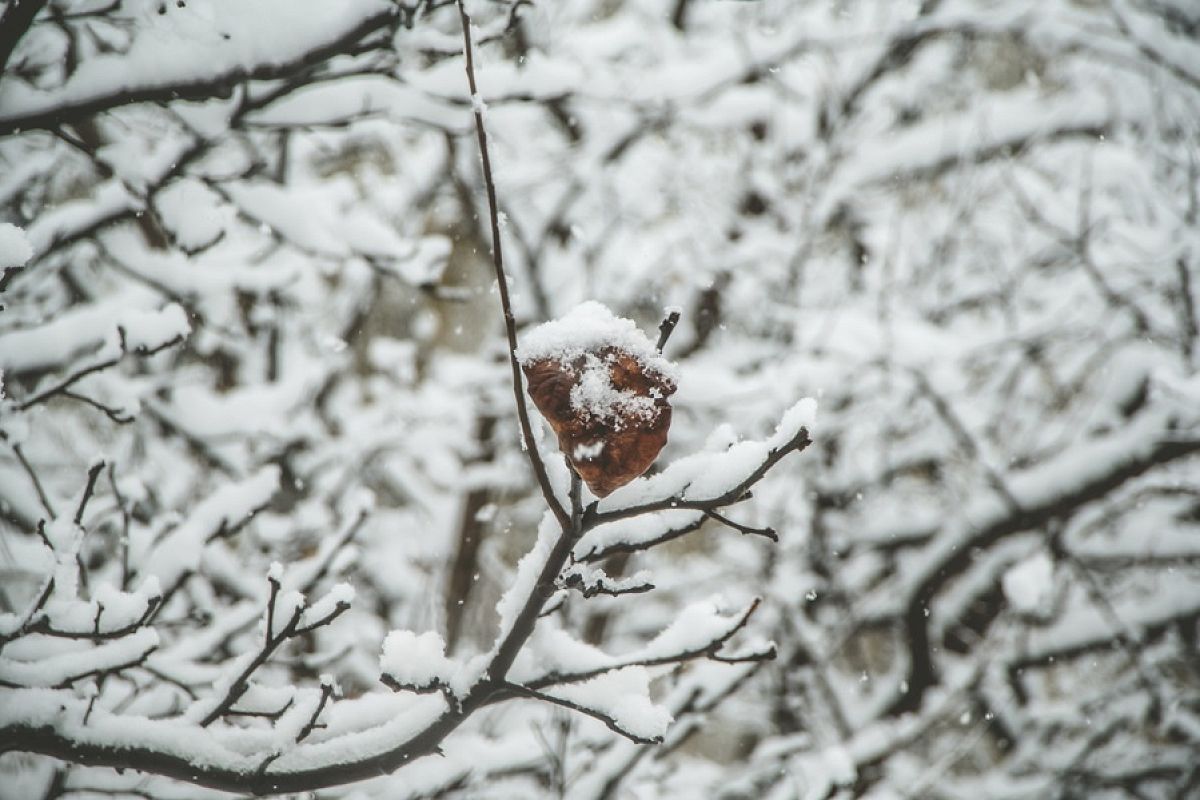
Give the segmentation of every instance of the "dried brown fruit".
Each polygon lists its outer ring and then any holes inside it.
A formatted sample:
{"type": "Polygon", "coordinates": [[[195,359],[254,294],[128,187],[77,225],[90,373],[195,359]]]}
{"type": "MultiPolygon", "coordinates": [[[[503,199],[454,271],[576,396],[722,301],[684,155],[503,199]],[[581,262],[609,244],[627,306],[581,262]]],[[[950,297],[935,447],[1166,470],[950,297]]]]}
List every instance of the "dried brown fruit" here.
{"type": "Polygon", "coordinates": [[[660,356],[631,321],[614,317],[608,309],[596,303],[585,303],[562,319],[543,325],[528,336],[519,353],[532,400],[557,434],[560,449],[593,493],[602,498],[647,471],[667,441],[672,412],[668,398],[676,389],[670,364],[660,356]]]}

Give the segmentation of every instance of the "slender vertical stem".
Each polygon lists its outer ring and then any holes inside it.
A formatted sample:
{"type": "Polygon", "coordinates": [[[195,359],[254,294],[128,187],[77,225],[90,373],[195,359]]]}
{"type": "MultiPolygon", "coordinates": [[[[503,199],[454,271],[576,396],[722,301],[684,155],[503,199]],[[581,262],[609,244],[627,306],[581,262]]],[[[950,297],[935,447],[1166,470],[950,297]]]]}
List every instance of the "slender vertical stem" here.
{"type": "MultiPolygon", "coordinates": [[[[31,482],[43,508],[50,517],[56,517],[57,514],[35,470],[26,457],[20,443],[12,443],[11,447],[18,460],[31,482]]],[[[1,437],[4,432],[0,432],[1,437]]]]}
{"type": "Polygon", "coordinates": [[[570,487],[571,521],[571,530],[578,535],[582,530],[582,524],[583,508],[581,495],[582,493],[581,478],[568,461],[567,465],[570,475],[571,482],[570,487]]]}
{"type": "Polygon", "coordinates": [[[87,476],[87,481],[82,495],[74,516],[74,521],[76,525],[80,525],[87,506],[93,494],[99,474],[103,469],[106,464],[102,461],[98,461],[89,468],[87,476]]]}
{"type": "Polygon", "coordinates": [[[571,528],[570,516],[555,495],[534,438],[524,398],[524,389],[520,366],[516,355],[517,343],[515,319],[511,305],[504,265],[496,194],[483,117],[483,103],[476,84],[469,18],[463,0],[458,0],[457,5],[459,10],[464,42],[465,67],[474,111],[475,126],[489,211],[493,261],[505,324],[516,406],[525,450],[546,503],[565,532],[571,528]]]}

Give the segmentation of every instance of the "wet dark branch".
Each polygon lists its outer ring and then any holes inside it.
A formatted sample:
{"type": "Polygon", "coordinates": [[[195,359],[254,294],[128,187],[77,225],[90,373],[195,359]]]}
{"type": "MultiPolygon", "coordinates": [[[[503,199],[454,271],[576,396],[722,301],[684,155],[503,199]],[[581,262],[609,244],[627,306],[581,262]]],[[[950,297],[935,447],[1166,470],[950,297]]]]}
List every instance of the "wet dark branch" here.
{"type": "MultiPolygon", "coordinates": [[[[941,28],[934,26],[919,28],[914,26],[893,38],[876,61],[843,95],[838,106],[839,122],[844,123],[857,114],[863,97],[886,76],[906,66],[913,58],[921,46],[944,32],[941,28]]],[[[925,21],[934,13],[941,0],[923,0],[917,14],[918,21],[925,21]]],[[[823,118],[821,122],[822,134],[828,136],[834,133],[834,126],[828,118],[823,118]]]]}
{"type": "Polygon", "coordinates": [[[599,574],[586,577],[577,571],[569,571],[562,581],[564,587],[574,589],[580,592],[584,598],[591,598],[600,595],[616,597],[632,594],[644,593],[655,589],[654,585],[648,582],[636,582],[630,579],[616,580],[604,575],[599,574]]]}
{"type": "Polygon", "coordinates": [[[100,473],[105,468],[105,462],[101,460],[92,464],[88,471],[86,484],[73,518],[75,524],[80,525],[87,506],[94,492],[95,486],[100,473]]]}
{"type": "Polygon", "coordinates": [[[1040,502],[1021,506],[980,527],[967,541],[944,557],[912,591],[902,617],[902,624],[910,658],[906,692],[900,694],[888,709],[888,714],[895,715],[915,711],[920,708],[925,692],[937,683],[939,678],[933,659],[928,619],[925,611],[945,586],[968,570],[981,551],[1014,534],[1043,528],[1054,521],[1067,519],[1083,506],[1102,499],[1123,484],[1155,468],[1200,452],[1200,440],[1168,439],[1136,450],[1113,462],[1108,470],[1096,470],[1078,485],[1066,487],[1059,493],[1046,495],[1040,502]]]}
{"type": "Polygon", "coordinates": [[[55,688],[64,689],[75,683],[88,678],[117,674],[125,670],[140,666],[145,662],[148,657],[158,649],[158,645],[156,644],[118,664],[97,667],[73,674],[61,681],[55,688]]]}
{"type": "Polygon", "coordinates": [[[68,390],[64,390],[60,394],[65,397],[87,405],[101,412],[116,424],[123,425],[133,422],[134,417],[122,409],[109,406],[93,398],[68,390]]]}
{"type": "MultiPolygon", "coordinates": [[[[56,638],[82,640],[101,642],[121,638],[135,632],[146,625],[156,612],[161,598],[150,598],[145,612],[136,620],[115,628],[100,629],[98,623],[103,611],[102,606],[97,615],[97,623],[91,631],[74,631],[55,628],[47,618],[43,616],[20,630],[21,635],[34,633],[56,638]]],[[[1,648],[4,640],[0,640],[1,648]]]]}
{"type": "Polygon", "coordinates": [[[1155,64],[1178,80],[1189,85],[1194,89],[1200,89],[1200,73],[1194,72],[1161,52],[1147,42],[1138,37],[1131,29],[1128,22],[1117,7],[1113,5],[1109,9],[1118,28],[1147,60],[1155,64]]]}
{"type": "MultiPolygon", "coordinates": [[[[87,376],[109,369],[119,364],[129,352],[126,348],[124,342],[124,333],[121,332],[121,352],[114,356],[79,369],[53,386],[34,395],[18,404],[17,408],[23,411],[33,406],[46,401],[57,395],[64,395],[70,387],[87,376]]],[[[138,348],[131,352],[147,358],[184,341],[182,336],[176,336],[170,340],[152,348],[138,348]]]]}
{"type": "MultiPolygon", "coordinates": [[[[1111,627],[1104,632],[1080,641],[1073,641],[1060,646],[1040,648],[1037,652],[1022,655],[1009,662],[1007,669],[1015,678],[1027,669],[1053,666],[1098,653],[1109,653],[1122,649],[1121,640],[1129,638],[1123,629],[1111,627]]],[[[1134,629],[1141,644],[1155,641],[1172,630],[1183,628],[1200,622],[1200,609],[1193,604],[1182,609],[1177,613],[1161,617],[1152,621],[1128,624],[1134,629]]]]}
{"type": "Polygon", "coordinates": [[[648,549],[698,530],[705,524],[707,517],[702,514],[693,522],[686,525],[668,529],[652,539],[635,542],[616,542],[601,548],[593,549],[578,557],[578,561],[585,563],[593,563],[614,555],[634,553],[648,549]]]}
{"type": "Polygon", "coordinates": [[[543,565],[532,590],[517,615],[510,630],[501,641],[489,666],[488,673],[492,681],[500,682],[504,680],[518,653],[532,633],[546,601],[556,592],[558,579],[581,533],[582,509],[580,503],[580,478],[572,471],[571,475],[572,483],[571,491],[572,511],[568,519],[568,527],[562,531],[543,565]]]}
{"type": "Polygon", "coordinates": [[[300,633],[300,621],[305,609],[304,604],[298,604],[285,624],[277,633],[273,630],[277,596],[280,590],[280,584],[274,577],[268,579],[271,587],[268,599],[264,640],[254,657],[231,683],[225,694],[217,704],[199,723],[201,727],[206,727],[228,713],[249,688],[249,681],[254,672],[263,665],[284,642],[300,633]]]}
{"type": "Polygon", "coordinates": [[[327,576],[335,558],[357,535],[370,515],[368,510],[362,509],[356,515],[352,522],[342,531],[335,544],[331,547],[315,573],[309,578],[304,583],[299,589],[301,593],[306,595],[313,591],[323,578],[327,576]]]}
{"type": "Polygon", "coordinates": [[[1192,290],[1189,266],[1182,256],[1176,260],[1176,267],[1179,284],[1178,298],[1179,304],[1179,313],[1182,328],[1181,347],[1185,360],[1190,364],[1194,354],[1196,342],[1200,335],[1200,326],[1197,321],[1197,311],[1192,295],[1192,290]]]}
{"type": "Polygon", "coordinates": [[[741,654],[720,655],[724,645],[746,626],[750,618],[760,605],[761,599],[757,597],[723,634],[700,646],[667,655],[617,662],[593,669],[567,673],[552,672],[524,683],[527,688],[538,689],[561,684],[582,682],[606,673],[634,666],[648,667],[682,663],[700,658],[706,658],[727,663],[749,663],[773,659],[777,655],[774,646],[741,654]]]}
{"type": "Polygon", "coordinates": [[[297,743],[301,742],[317,728],[322,726],[318,724],[317,720],[328,702],[334,693],[334,688],[332,682],[323,682],[321,686],[321,696],[317,706],[307,723],[298,734],[296,738],[297,743]]]}
{"type": "Polygon", "coordinates": [[[342,614],[350,608],[350,604],[346,602],[338,602],[332,610],[323,617],[311,623],[297,627],[293,636],[301,636],[312,632],[317,629],[330,625],[335,620],[342,614]]]}
{"type": "Polygon", "coordinates": [[[677,310],[671,310],[661,322],[658,329],[660,334],[655,346],[658,352],[662,352],[666,344],[670,338],[680,319],[681,312],[677,310]]]}
{"type": "Polygon", "coordinates": [[[31,27],[36,16],[46,4],[46,0],[13,0],[6,4],[4,12],[0,17],[0,76],[6,74],[6,68],[18,43],[31,27]]]}
{"type": "MultiPolygon", "coordinates": [[[[17,459],[33,486],[41,505],[48,515],[52,517],[58,516],[35,470],[25,455],[21,444],[17,442],[12,442],[11,447],[17,459]]],[[[0,430],[0,437],[7,441],[9,436],[0,430]]]]}
{"type": "Polygon", "coordinates": [[[45,754],[71,763],[120,769],[131,769],[172,778],[192,784],[245,795],[261,795],[301,792],[348,783],[390,773],[421,756],[436,752],[437,746],[471,713],[478,709],[478,703],[460,711],[448,711],[419,733],[383,753],[352,761],[287,772],[254,771],[238,768],[227,764],[199,763],[165,746],[159,747],[109,741],[101,743],[64,737],[52,726],[17,722],[0,727],[0,753],[16,750],[45,754]]]}
{"type": "Polygon", "coordinates": [[[241,709],[232,709],[225,713],[227,717],[239,717],[261,719],[265,719],[275,723],[289,710],[295,705],[295,699],[291,698],[281,707],[272,711],[247,710],[241,709]]]}
{"type": "Polygon", "coordinates": [[[638,735],[622,727],[616,719],[604,713],[568,700],[539,692],[528,686],[506,682],[501,691],[517,696],[530,698],[560,706],[593,718],[601,722],[612,731],[636,743],[643,744],[657,744],[662,741],[661,737],[647,738],[638,735]]]}
{"type": "Polygon", "coordinates": [[[759,528],[745,525],[732,520],[712,510],[704,510],[705,516],[718,522],[743,534],[762,536],[774,542],[778,542],[778,534],[773,528],[769,527],[759,528]]]}
{"type": "Polygon", "coordinates": [[[388,673],[383,673],[380,677],[380,681],[394,692],[407,692],[417,694],[427,694],[442,693],[451,699],[452,693],[449,686],[440,679],[435,678],[426,683],[417,684],[401,681],[388,673]]]}
{"type": "Polygon", "coordinates": [[[731,504],[743,498],[756,483],[777,463],[792,452],[801,452],[812,443],[808,430],[802,427],[792,439],[780,446],[771,450],[761,464],[748,476],[731,489],[716,497],[703,499],[694,499],[682,497],[671,497],[638,505],[606,511],[596,511],[594,505],[589,507],[583,518],[584,532],[605,523],[658,511],[671,510],[696,510],[710,512],[731,504]]]}
{"type": "MultiPolygon", "coordinates": [[[[49,577],[45,581],[44,585],[23,616],[23,622],[10,635],[0,636],[0,652],[10,642],[34,630],[41,620],[40,613],[53,593],[55,585],[53,577],[49,577]]],[[[39,523],[39,530],[44,535],[42,528],[42,523],[39,523]]]]}
{"type": "MultiPolygon", "coordinates": [[[[390,29],[399,19],[397,9],[389,8],[365,18],[324,44],[281,63],[266,62],[233,68],[220,73],[185,79],[176,82],[126,87],[96,94],[86,99],[64,103],[45,111],[21,112],[0,116],[0,135],[38,129],[51,130],[123,106],[139,103],[166,103],[178,100],[203,100],[218,97],[228,97],[237,86],[252,80],[275,80],[289,77],[336,56],[350,52],[371,35],[390,29]]],[[[386,37],[378,37],[378,47],[383,48],[387,43],[386,37]]]]}

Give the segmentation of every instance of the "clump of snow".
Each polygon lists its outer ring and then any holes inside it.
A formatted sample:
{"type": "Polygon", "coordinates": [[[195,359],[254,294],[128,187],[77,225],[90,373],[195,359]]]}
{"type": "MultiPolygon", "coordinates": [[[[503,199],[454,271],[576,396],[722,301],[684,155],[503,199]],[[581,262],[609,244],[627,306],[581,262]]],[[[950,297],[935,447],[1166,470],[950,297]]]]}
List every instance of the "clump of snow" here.
{"type": "Polygon", "coordinates": [[[742,624],[748,611],[744,610],[730,615],[726,614],[723,599],[718,596],[686,606],[678,615],[674,621],[639,652],[638,658],[653,659],[678,653],[702,650],[727,637],[742,624]]]}
{"type": "Polygon", "coordinates": [[[176,241],[183,250],[191,252],[212,244],[224,231],[231,215],[232,209],[222,209],[219,195],[195,178],[185,178],[171,183],[155,196],[155,207],[163,222],[172,232],[176,241]]]}
{"type": "Polygon", "coordinates": [[[623,390],[614,385],[612,378],[612,365],[616,357],[612,354],[602,357],[589,353],[583,356],[582,370],[577,383],[571,388],[570,399],[572,409],[613,424],[618,428],[627,420],[653,421],[659,412],[654,395],[641,395],[627,389],[623,390]]]}
{"type": "Polygon", "coordinates": [[[31,245],[22,229],[10,223],[0,222],[0,270],[23,267],[33,255],[33,250],[31,245]]]}
{"type": "Polygon", "coordinates": [[[755,471],[779,449],[786,446],[804,432],[811,434],[816,422],[817,404],[813,398],[803,398],[784,413],[774,433],[766,439],[737,442],[720,451],[707,451],[708,447],[720,447],[734,437],[732,431],[718,429],[706,445],[706,450],[680,458],[655,475],[636,480],[620,488],[601,502],[600,511],[609,511],[678,496],[695,501],[710,500],[731,493],[751,480],[755,471]]]}
{"type": "Polygon", "coordinates": [[[133,557],[142,560],[140,574],[147,577],[156,576],[163,586],[171,586],[184,574],[195,570],[209,541],[231,527],[238,524],[265,506],[278,489],[280,474],[278,466],[269,465],[241,482],[224,485],[194,506],[186,519],[143,553],[134,552],[133,557]]]}
{"type": "Polygon", "coordinates": [[[578,461],[582,461],[591,460],[596,458],[604,451],[605,442],[601,440],[590,444],[580,444],[575,447],[572,456],[578,461]]]}
{"type": "Polygon", "coordinates": [[[542,324],[525,334],[517,351],[518,360],[523,364],[550,358],[568,364],[587,353],[594,353],[604,348],[613,348],[626,352],[638,360],[642,367],[674,381],[678,379],[675,366],[655,350],[654,344],[631,320],[615,316],[610,309],[598,302],[589,301],[579,305],[562,317],[542,324]]]}
{"type": "Polygon", "coordinates": [[[803,398],[786,411],[776,429],[775,434],[768,442],[773,447],[778,447],[795,436],[802,428],[812,434],[815,426],[818,407],[817,401],[812,398],[803,398]]]}
{"type": "Polygon", "coordinates": [[[523,604],[530,595],[536,585],[538,576],[550,554],[558,530],[553,516],[547,512],[543,517],[539,525],[537,542],[518,562],[516,573],[507,590],[497,603],[496,609],[500,619],[499,633],[496,639],[497,647],[512,629],[523,604]]]}
{"type": "Polygon", "coordinates": [[[161,347],[174,340],[186,337],[191,331],[186,311],[177,303],[171,303],[158,310],[127,309],[121,312],[118,318],[118,325],[123,333],[125,347],[131,351],[152,350],[161,347]]]}
{"type": "Polygon", "coordinates": [[[307,627],[322,621],[334,614],[341,607],[347,607],[351,605],[355,596],[355,590],[349,583],[340,582],[331,587],[327,594],[307,608],[303,613],[300,622],[300,627],[307,627]]]}
{"type": "Polygon", "coordinates": [[[1030,612],[1038,610],[1047,600],[1052,589],[1053,563],[1046,553],[1037,553],[1009,569],[1002,577],[1002,590],[1007,600],[1017,611],[1030,612]]]}
{"type": "Polygon", "coordinates": [[[419,635],[407,630],[397,630],[389,633],[384,641],[380,663],[381,671],[404,686],[418,688],[431,688],[438,685],[448,685],[457,665],[445,655],[445,644],[441,636],[435,632],[429,631],[419,635]]]}
{"type": "Polygon", "coordinates": [[[649,690],[650,674],[645,668],[638,666],[610,671],[584,682],[557,686],[547,690],[547,694],[595,711],[609,718],[619,729],[644,740],[658,740],[664,735],[672,720],[671,711],[651,701],[649,690]]]}
{"type": "Polygon", "coordinates": [[[86,675],[115,669],[123,665],[138,661],[159,646],[159,636],[155,629],[144,627],[129,635],[94,645],[83,645],[81,649],[71,649],[31,661],[21,661],[10,658],[0,658],[0,682],[13,686],[52,688],[66,685],[86,675]]]}

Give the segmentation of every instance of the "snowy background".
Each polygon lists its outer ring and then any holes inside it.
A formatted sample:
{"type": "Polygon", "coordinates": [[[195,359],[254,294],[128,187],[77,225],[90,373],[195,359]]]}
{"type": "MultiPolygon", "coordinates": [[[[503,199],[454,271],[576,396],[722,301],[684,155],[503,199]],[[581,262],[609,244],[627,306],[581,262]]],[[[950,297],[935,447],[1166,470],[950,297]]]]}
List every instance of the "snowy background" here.
{"type": "MultiPolygon", "coordinates": [[[[458,8],[430,0],[7,0],[0,20],[0,798],[206,798],[279,788],[326,798],[804,798],[1187,798],[1200,796],[1200,10],[1192,0],[471,0],[480,101],[467,90],[458,8]],[[473,118],[477,108],[487,123],[517,327],[525,333],[591,299],[636,322],[652,341],[667,307],[683,315],[665,350],[678,378],[670,440],[651,476],[605,498],[566,548],[520,445],[473,118]],[[537,571],[563,557],[547,593],[537,571]]],[[[550,430],[532,413],[555,493],[566,505],[569,483],[550,430]]]]}

